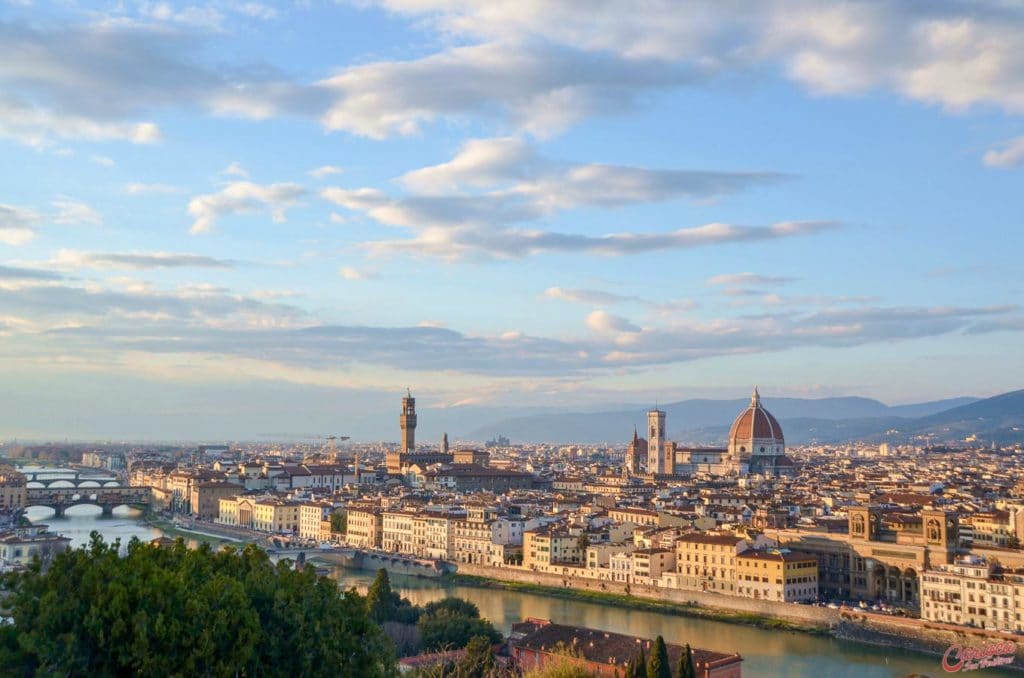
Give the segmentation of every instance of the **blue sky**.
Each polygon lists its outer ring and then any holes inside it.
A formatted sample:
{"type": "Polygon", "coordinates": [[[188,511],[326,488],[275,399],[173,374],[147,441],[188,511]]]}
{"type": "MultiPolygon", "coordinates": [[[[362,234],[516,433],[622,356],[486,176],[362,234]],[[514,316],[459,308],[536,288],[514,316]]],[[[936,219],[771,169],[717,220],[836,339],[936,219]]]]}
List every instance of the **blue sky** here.
{"type": "Polygon", "coordinates": [[[592,408],[614,403],[744,395],[758,382],[764,395],[864,395],[895,403],[1001,392],[1021,387],[1021,217],[1024,213],[1024,7],[1005,0],[962,2],[696,2],[397,0],[286,3],[22,2],[0,2],[0,288],[0,437],[187,437],[194,417],[219,412],[201,434],[240,437],[257,430],[295,431],[295,411],[267,406],[277,398],[302,400],[308,428],[343,429],[387,406],[409,385],[427,406],[592,408]]]}

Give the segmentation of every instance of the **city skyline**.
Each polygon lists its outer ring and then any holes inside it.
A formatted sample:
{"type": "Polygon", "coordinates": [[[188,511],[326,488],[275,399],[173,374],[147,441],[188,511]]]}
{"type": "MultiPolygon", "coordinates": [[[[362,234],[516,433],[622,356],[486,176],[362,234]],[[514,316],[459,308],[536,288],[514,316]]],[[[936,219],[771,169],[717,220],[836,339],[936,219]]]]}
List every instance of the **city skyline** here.
{"type": "Polygon", "coordinates": [[[73,3],[0,3],[0,153],[0,370],[0,438],[118,436],[121,421],[136,418],[157,439],[189,439],[189,420],[222,418],[238,430],[299,432],[384,409],[391,418],[396,397],[410,387],[424,409],[448,407],[597,409],[604,405],[746,397],[757,382],[767,397],[866,396],[894,404],[1001,393],[1021,388],[1020,232],[1024,96],[1024,13],[1007,3],[764,2],[755,9],[729,3],[695,3],[687,13],[655,1],[641,11],[602,1],[583,14],[568,1],[506,3],[388,0],[330,4],[124,3],[100,11],[73,3]]]}

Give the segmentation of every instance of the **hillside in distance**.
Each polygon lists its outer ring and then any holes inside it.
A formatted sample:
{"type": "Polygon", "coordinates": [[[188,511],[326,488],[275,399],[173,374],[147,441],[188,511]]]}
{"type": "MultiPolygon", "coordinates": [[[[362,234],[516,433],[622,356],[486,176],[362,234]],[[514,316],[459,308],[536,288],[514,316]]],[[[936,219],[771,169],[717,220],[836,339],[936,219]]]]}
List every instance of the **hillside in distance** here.
{"type": "MultiPolygon", "coordinates": [[[[782,425],[788,441],[795,444],[810,441],[835,442],[865,438],[917,420],[979,402],[976,398],[965,397],[892,407],[873,399],[858,397],[840,397],[816,399],[762,397],[762,401],[782,425]]],[[[499,420],[471,431],[467,436],[480,441],[501,433],[515,442],[578,442],[583,443],[624,442],[630,439],[634,426],[642,433],[646,425],[645,408],[629,407],[582,413],[542,413],[499,420]]],[[[749,403],[749,398],[724,400],[694,399],[659,405],[666,413],[668,431],[672,439],[685,443],[724,444],[731,422],[749,403]]]]}

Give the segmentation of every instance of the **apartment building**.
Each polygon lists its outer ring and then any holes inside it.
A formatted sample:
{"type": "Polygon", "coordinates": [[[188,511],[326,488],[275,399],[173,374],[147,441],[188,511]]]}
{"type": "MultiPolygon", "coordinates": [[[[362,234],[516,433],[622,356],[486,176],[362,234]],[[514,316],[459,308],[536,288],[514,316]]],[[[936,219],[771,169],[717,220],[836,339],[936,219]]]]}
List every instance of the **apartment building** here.
{"type": "Polygon", "coordinates": [[[717,592],[727,594],[736,594],[736,578],[737,556],[750,548],[750,542],[745,538],[731,534],[690,533],[682,536],[675,541],[676,561],[676,576],[669,578],[669,584],[677,588],[717,592]]]}
{"type": "Polygon", "coordinates": [[[1024,631],[1021,617],[1024,605],[1024,574],[1017,572],[997,573],[991,564],[979,558],[968,558],[949,564],[939,564],[921,574],[921,617],[925,620],[1008,631],[1024,631]]]}
{"type": "Polygon", "coordinates": [[[381,509],[374,507],[356,507],[350,505],[347,510],[346,527],[346,534],[345,539],[348,544],[359,548],[380,549],[382,545],[383,519],[381,509]]]}
{"type": "Polygon", "coordinates": [[[813,601],[818,598],[818,560],[816,555],[783,549],[748,550],[735,556],[736,578],[735,595],[758,599],[787,602],[813,601]]]}
{"type": "Polygon", "coordinates": [[[326,502],[306,502],[300,505],[298,535],[304,539],[317,540],[322,539],[322,523],[329,520],[334,508],[333,504],[326,502]]]}

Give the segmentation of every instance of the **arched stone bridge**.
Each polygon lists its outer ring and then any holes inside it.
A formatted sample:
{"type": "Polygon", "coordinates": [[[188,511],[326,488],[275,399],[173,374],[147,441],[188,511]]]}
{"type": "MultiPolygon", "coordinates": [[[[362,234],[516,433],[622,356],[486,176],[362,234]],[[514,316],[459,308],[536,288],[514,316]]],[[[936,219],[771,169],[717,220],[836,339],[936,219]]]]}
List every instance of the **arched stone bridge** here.
{"type": "Polygon", "coordinates": [[[44,472],[31,472],[24,474],[28,483],[36,483],[44,487],[50,487],[56,483],[68,483],[73,487],[111,487],[120,486],[120,482],[116,477],[110,476],[97,477],[93,476],[82,476],[77,472],[72,474],[66,473],[55,475],[44,472]]]}
{"type": "Polygon", "coordinates": [[[93,505],[100,506],[104,515],[112,514],[113,509],[123,505],[140,508],[149,506],[151,502],[151,492],[149,487],[81,487],[71,488],[61,487],[59,488],[27,488],[27,507],[36,506],[45,506],[53,509],[58,517],[63,515],[67,508],[79,505],[93,505]]]}

